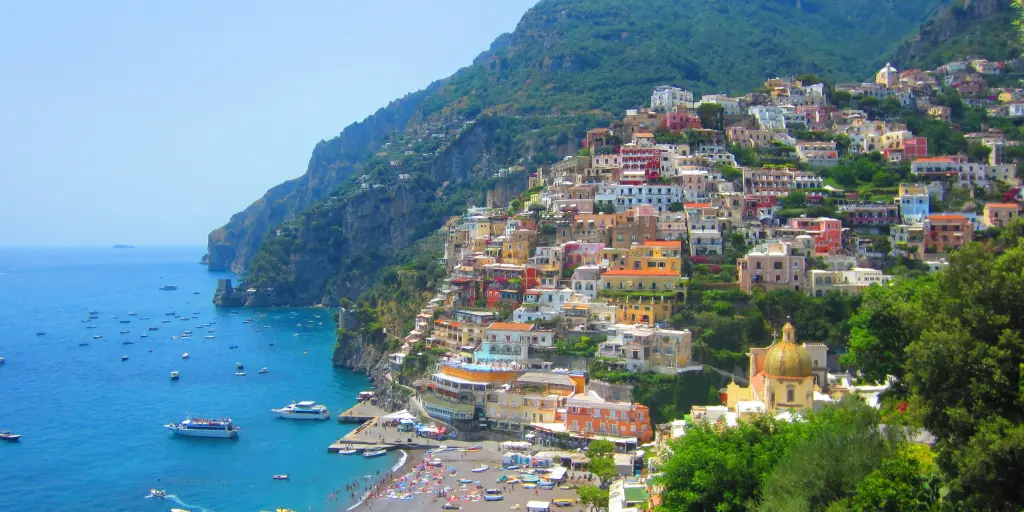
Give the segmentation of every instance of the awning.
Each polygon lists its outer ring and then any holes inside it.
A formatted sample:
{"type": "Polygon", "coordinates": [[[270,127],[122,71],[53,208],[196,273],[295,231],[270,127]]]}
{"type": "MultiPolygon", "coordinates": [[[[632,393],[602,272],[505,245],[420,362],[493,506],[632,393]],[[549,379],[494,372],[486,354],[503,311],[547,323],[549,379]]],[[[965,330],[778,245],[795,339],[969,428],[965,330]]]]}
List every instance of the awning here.
{"type": "Polygon", "coordinates": [[[385,421],[390,420],[415,420],[416,416],[408,412],[408,410],[403,410],[381,417],[380,419],[385,421]]]}

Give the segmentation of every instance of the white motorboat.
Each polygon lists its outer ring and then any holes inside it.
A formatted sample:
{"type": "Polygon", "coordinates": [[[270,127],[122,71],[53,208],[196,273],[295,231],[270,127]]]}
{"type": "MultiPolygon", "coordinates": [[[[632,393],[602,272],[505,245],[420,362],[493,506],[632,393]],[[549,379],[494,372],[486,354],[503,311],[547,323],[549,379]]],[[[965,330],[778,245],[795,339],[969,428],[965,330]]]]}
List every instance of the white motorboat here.
{"type": "Polygon", "coordinates": [[[385,450],[381,449],[379,450],[367,451],[363,453],[363,458],[372,458],[382,456],[388,452],[385,450]]]}
{"type": "Polygon", "coordinates": [[[194,418],[189,418],[179,423],[166,424],[165,427],[178,435],[196,437],[225,438],[232,438],[237,436],[239,428],[233,424],[231,419],[216,419],[194,418]]]}
{"type": "Polygon", "coordinates": [[[206,338],[204,339],[213,339],[216,337],[212,335],[208,335],[204,337],[206,338]]]}
{"type": "Polygon", "coordinates": [[[258,372],[258,374],[264,374],[269,372],[267,371],[269,371],[267,367],[262,367],[258,372]]]}
{"type": "Polygon", "coordinates": [[[181,359],[189,359],[190,356],[189,353],[185,352],[187,353],[183,353],[181,357],[183,358],[181,359]]]}
{"type": "Polygon", "coordinates": [[[240,372],[235,372],[235,376],[246,376],[246,373],[242,371],[238,371],[240,372]]]}
{"type": "Polygon", "coordinates": [[[170,379],[173,380],[179,380],[179,378],[180,376],[178,371],[174,371],[170,372],[170,379]]]}
{"type": "Polygon", "coordinates": [[[348,455],[355,454],[357,450],[353,449],[346,449],[344,450],[340,450],[338,453],[342,455],[348,455]]]}
{"type": "Polygon", "coordinates": [[[477,472],[475,473],[483,472],[487,471],[490,467],[486,465],[482,465],[475,468],[471,469],[472,472],[477,472]]]}
{"type": "Polygon", "coordinates": [[[236,362],[236,368],[239,370],[243,370],[244,368],[244,367],[243,363],[239,362],[236,362]]]}
{"type": "Polygon", "coordinates": [[[272,409],[272,411],[281,417],[295,419],[325,420],[330,418],[330,413],[326,406],[317,404],[313,401],[302,401],[277,409],[272,409]]]}
{"type": "Polygon", "coordinates": [[[150,491],[150,496],[156,498],[165,498],[167,495],[166,491],[162,490],[152,489],[150,491]]]}
{"type": "Polygon", "coordinates": [[[128,360],[128,355],[124,355],[121,357],[121,361],[125,361],[128,360]]]}
{"type": "Polygon", "coordinates": [[[279,475],[274,475],[273,474],[272,479],[277,480],[288,480],[290,475],[286,474],[277,474],[279,475]]]}

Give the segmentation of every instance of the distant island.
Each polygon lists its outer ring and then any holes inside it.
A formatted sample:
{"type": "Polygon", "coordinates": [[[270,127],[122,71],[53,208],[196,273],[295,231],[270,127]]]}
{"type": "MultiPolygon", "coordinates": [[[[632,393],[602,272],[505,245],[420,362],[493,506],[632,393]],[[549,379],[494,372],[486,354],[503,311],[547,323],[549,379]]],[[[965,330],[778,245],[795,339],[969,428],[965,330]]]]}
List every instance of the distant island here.
{"type": "Polygon", "coordinates": [[[112,247],[115,249],[134,249],[135,247],[131,245],[117,244],[112,247]]]}

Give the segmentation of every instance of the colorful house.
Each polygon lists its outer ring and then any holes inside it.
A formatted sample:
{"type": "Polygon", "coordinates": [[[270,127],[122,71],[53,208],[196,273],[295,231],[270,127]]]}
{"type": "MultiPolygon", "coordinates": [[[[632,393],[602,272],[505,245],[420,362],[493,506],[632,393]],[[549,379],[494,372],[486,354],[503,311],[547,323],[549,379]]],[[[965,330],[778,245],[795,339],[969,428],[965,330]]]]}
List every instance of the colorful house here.
{"type": "Polygon", "coordinates": [[[598,435],[627,438],[634,437],[641,443],[646,443],[653,439],[654,433],[651,424],[649,408],[643,405],[629,402],[607,401],[592,390],[584,394],[577,394],[568,399],[566,405],[566,427],[571,432],[587,435],[598,435]]]}

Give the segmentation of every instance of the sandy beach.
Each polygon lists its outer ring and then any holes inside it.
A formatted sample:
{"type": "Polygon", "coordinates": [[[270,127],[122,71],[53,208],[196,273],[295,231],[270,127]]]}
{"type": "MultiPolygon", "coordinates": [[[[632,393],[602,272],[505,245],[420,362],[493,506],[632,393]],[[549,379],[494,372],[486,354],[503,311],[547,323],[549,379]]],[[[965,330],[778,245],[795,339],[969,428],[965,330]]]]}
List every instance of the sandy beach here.
{"type": "MultiPolygon", "coordinates": [[[[424,452],[410,453],[406,464],[394,473],[391,484],[380,486],[361,504],[354,508],[359,511],[370,510],[374,512],[400,512],[441,511],[446,501],[459,506],[467,512],[517,510],[525,512],[527,501],[548,501],[560,498],[577,498],[576,491],[572,489],[525,489],[520,485],[501,484],[496,481],[502,474],[510,478],[519,476],[519,472],[501,470],[501,455],[495,451],[482,450],[473,452],[449,451],[432,454],[431,458],[441,459],[442,463],[434,468],[423,464],[425,456],[424,452]],[[483,501],[483,489],[503,489],[504,501],[483,501]],[[485,464],[491,469],[477,473],[470,470],[485,464]],[[470,479],[473,483],[460,483],[459,479],[470,479]],[[446,496],[440,497],[436,494],[444,492],[447,487],[446,496]],[[476,481],[484,488],[478,490],[476,481]],[[448,468],[455,468],[454,476],[448,468]]],[[[582,510],[578,504],[567,507],[553,507],[554,510],[575,511],[582,510]]],[[[572,472],[579,475],[584,473],[572,472]]]]}

